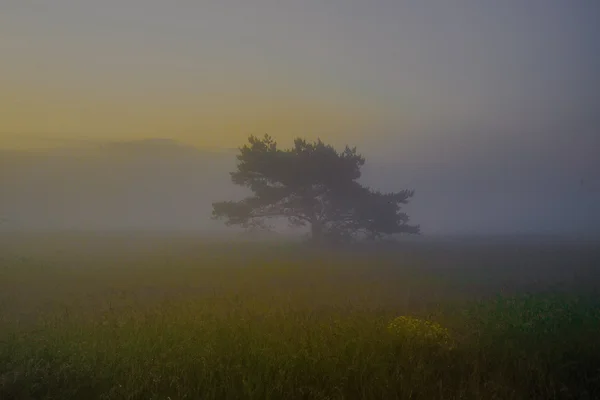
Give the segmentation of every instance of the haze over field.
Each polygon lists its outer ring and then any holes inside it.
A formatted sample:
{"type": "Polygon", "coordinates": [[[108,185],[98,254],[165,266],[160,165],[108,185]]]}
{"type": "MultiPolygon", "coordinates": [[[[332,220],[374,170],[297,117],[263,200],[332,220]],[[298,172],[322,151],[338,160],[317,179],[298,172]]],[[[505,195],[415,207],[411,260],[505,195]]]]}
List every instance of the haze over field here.
{"type": "Polygon", "coordinates": [[[0,5],[0,213],[6,220],[0,229],[184,229],[220,231],[224,225],[210,219],[211,201],[239,198],[244,193],[230,184],[228,174],[234,167],[234,150],[251,134],[270,134],[285,146],[296,136],[323,140],[336,146],[355,145],[368,158],[362,181],[375,188],[387,190],[414,188],[417,193],[406,210],[425,234],[480,233],[537,233],[594,235],[600,233],[600,78],[599,4],[594,1],[386,1],[278,1],[272,0],[171,3],[152,0],[86,2],[59,0],[49,3],[8,0],[0,5]]]}
{"type": "Polygon", "coordinates": [[[600,399],[600,0],[0,0],[0,399],[276,399],[545,400],[600,399]]]}
{"type": "MultiPolygon", "coordinates": [[[[241,198],[247,192],[231,184],[228,173],[235,168],[235,150],[205,151],[166,140],[150,140],[135,142],[113,143],[98,147],[59,149],[43,152],[1,151],[0,184],[3,188],[0,200],[0,208],[7,217],[3,229],[66,229],[197,230],[209,233],[226,232],[222,222],[210,220],[211,203],[220,200],[241,198]]],[[[591,178],[581,183],[578,176],[593,176],[594,171],[564,171],[558,166],[551,170],[539,165],[532,166],[457,163],[445,166],[425,163],[381,162],[376,159],[366,163],[362,179],[367,185],[385,190],[395,190],[399,187],[415,187],[417,195],[406,208],[414,222],[421,224],[425,234],[507,234],[516,233],[588,235],[597,233],[600,220],[600,191],[591,178]]]]}

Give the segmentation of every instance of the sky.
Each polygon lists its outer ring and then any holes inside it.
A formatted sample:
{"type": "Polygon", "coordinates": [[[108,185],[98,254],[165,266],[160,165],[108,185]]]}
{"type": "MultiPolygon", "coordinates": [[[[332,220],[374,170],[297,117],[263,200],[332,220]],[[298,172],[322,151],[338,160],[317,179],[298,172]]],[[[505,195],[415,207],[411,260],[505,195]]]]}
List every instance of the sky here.
{"type": "MultiPolygon", "coordinates": [[[[408,212],[429,232],[539,229],[548,231],[593,230],[600,226],[600,49],[600,2],[594,0],[242,0],[196,1],[130,0],[5,0],[0,2],[0,149],[79,148],[84,145],[156,138],[170,139],[205,150],[232,149],[244,144],[248,135],[269,134],[285,145],[298,136],[335,144],[356,146],[367,159],[364,181],[381,190],[415,189],[417,194],[408,212]]],[[[0,178],[10,183],[0,206],[14,215],[36,215],[32,210],[51,215],[41,204],[31,202],[34,188],[43,203],[57,182],[72,182],[69,174],[85,167],[56,159],[36,172],[15,172],[0,164],[0,178]]],[[[179,213],[169,214],[173,204],[161,197],[165,204],[148,206],[167,218],[183,218],[195,208],[183,202],[179,213]]],[[[216,168],[206,182],[227,182],[227,173],[216,168]]],[[[195,187],[188,175],[179,178],[182,187],[195,187]]],[[[56,194],[58,208],[66,204],[60,189],[56,194]]],[[[76,199],[68,211],[87,203],[76,199]]],[[[100,167],[111,175],[110,161],[100,167]]],[[[57,221],[68,217],[56,212],[57,221]]]]}
{"type": "Polygon", "coordinates": [[[270,134],[285,143],[295,136],[320,137],[332,143],[357,145],[366,153],[379,158],[450,162],[496,151],[523,153],[524,157],[543,154],[548,158],[568,154],[570,160],[593,156],[592,146],[599,144],[600,110],[600,5],[595,0],[405,0],[310,0],[296,1],[278,0],[164,1],[152,0],[54,1],[6,0],[0,3],[0,147],[29,147],[83,141],[127,140],[154,137],[170,138],[201,147],[238,147],[249,134],[270,134]]]}

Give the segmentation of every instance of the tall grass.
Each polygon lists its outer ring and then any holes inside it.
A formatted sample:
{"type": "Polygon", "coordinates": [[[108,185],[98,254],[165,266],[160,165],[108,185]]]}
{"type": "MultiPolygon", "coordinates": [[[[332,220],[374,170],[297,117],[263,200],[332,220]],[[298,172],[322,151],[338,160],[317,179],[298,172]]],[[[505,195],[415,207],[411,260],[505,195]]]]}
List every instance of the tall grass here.
{"type": "MultiPolygon", "coordinates": [[[[571,399],[600,398],[600,303],[590,290],[547,290],[507,293],[501,281],[494,292],[480,278],[478,287],[461,268],[432,270],[431,260],[409,252],[352,254],[336,252],[310,252],[296,248],[205,245],[184,251],[175,245],[158,250],[154,247],[134,250],[115,247],[58,252],[56,244],[26,253],[12,252],[0,262],[0,399],[571,399]],[[453,345],[418,330],[433,325],[446,332],[453,345]],[[411,325],[391,324],[395,321],[418,321],[411,325]]],[[[455,261],[470,259],[461,255],[455,261]]]]}

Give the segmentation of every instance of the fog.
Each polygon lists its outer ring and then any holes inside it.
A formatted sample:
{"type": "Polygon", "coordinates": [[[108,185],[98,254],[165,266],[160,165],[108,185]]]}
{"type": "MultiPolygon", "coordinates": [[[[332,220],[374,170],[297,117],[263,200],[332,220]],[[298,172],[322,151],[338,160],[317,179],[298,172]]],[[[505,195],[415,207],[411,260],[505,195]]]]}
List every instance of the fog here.
{"type": "Polygon", "coordinates": [[[0,230],[188,230],[227,235],[239,232],[211,219],[211,202],[244,197],[244,191],[230,183],[228,173],[235,168],[235,149],[250,135],[270,134],[285,147],[297,136],[313,140],[319,137],[338,148],[355,145],[367,160],[361,181],[374,189],[393,191],[409,188],[417,193],[405,210],[425,235],[510,234],[593,236],[600,232],[600,80],[599,1],[522,1],[426,0],[410,2],[378,0],[372,2],[343,0],[294,2],[275,0],[170,3],[156,0],[107,0],[100,2],[56,0],[50,4],[19,1],[0,2],[0,46],[3,55],[0,80],[0,230]]]}
{"type": "MultiPolygon", "coordinates": [[[[5,231],[69,230],[196,231],[212,235],[237,234],[240,230],[211,219],[212,201],[239,199],[248,193],[230,182],[229,172],[235,169],[237,149],[203,150],[167,139],[149,140],[58,147],[35,151],[3,150],[0,154],[0,210],[4,220],[0,227],[5,231]]],[[[527,234],[593,236],[600,234],[600,170],[594,163],[575,165],[553,164],[525,157],[502,160],[472,158],[453,162],[407,162],[388,160],[366,153],[367,163],[363,169],[362,182],[375,189],[391,191],[407,188],[416,190],[415,196],[405,208],[413,223],[420,224],[424,236],[463,234],[488,235],[527,234]]],[[[278,232],[288,233],[284,224],[278,232]]]]}

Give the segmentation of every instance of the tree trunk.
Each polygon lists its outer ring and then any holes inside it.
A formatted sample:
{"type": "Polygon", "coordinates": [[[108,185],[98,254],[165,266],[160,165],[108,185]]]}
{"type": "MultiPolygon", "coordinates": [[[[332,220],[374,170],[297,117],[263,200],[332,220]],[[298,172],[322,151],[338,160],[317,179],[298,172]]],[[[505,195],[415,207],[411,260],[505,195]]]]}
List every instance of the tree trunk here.
{"type": "Polygon", "coordinates": [[[311,224],[311,241],[317,244],[321,243],[323,238],[323,231],[321,222],[317,220],[313,220],[311,224]]]}

